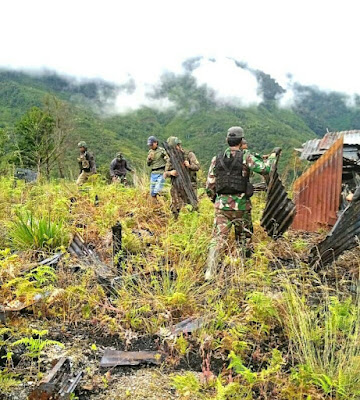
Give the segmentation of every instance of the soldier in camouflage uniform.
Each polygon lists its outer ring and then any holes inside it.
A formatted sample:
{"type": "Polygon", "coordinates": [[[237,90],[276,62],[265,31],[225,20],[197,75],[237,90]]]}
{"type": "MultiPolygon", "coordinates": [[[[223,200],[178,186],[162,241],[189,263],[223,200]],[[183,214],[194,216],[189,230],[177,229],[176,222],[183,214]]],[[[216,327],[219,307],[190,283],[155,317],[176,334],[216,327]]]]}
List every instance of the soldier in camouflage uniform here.
{"type": "Polygon", "coordinates": [[[228,130],[227,137],[227,141],[229,146],[224,153],[214,157],[211,162],[208,175],[206,188],[208,196],[211,198],[215,205],[215,214],[213,238],[208,255],[207,268],[205,278],[208,280],[212,278],[216,271],[218,264],[220,253],[225,247],[227,238],[233,224],[235,229],[235,237],[240,246],[245,252],[247,256],[250,251],[250,245],[253,229],[251,215],[251,205],[250,198],[254,192],[249,180],[250,173],[253,171],[262,175],[266,175],[270,172],[270,168],[276,157],[276,153],[272,153],[265,162],[261,158],[250,153],[247,148],[242,149],[242,141],[244,137],[243,129],[240,127],[233,127],[228,130]]]}
{"type": "Polygon", "coordinates": [[[91,175],[96,173],[96,166],[94,157],[91,153],[87,151],[87,146],[85,142],[81,140],[78,144],[79,152],[80,150],[80,155],[78,159],[78,161],[80,169],[80,174],[76,182],[77,186],[82,186],[89,178],[91,175]]]}
{"type": "MultiPolygon", "coordinates": [[[[196,194],[197,192],[197,172],[200,168],[200,165],[194,153],[191,151],[183,149],[181,144],[181,140],[176,137],[172,136],[167,139],[168,145],[176,148],[184,153],[184,159],[185,157],[184,165],[189,171],[191,183],[196,194]]],[[[176,220],[177,219],[181,208],[185,205],[184,201],[177,191],[174,185],[172,183],[170,192],[171,194],[171,210],[176,220]]],[[[177,177],[177,171],[173,169],[170,159],[167,156],[167,162],[165,167],[164,178],[173,177],[177,177]]]]}

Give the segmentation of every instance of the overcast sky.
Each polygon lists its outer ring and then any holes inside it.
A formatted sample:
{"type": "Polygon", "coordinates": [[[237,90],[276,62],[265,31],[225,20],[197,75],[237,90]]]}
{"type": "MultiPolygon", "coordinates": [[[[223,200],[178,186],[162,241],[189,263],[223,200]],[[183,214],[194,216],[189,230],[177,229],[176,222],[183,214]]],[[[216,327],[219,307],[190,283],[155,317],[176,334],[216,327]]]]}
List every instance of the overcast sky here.
{"type": "MultiPolygon", "coordinates": [[[[45,67],[76,76],[91,77],[100,77],[118,82],[125,81],[130,73],[138,81],[149,83],[155,82],[163,70],[180,71],[181,62],[188,57],[199,55],[224,60],[228,57],[233,57],[271,74],[285,86],[287,73],[291,73],[296,81],[306,84],[313,84],[325,89],[360,93],[359,64],[359,19],[360,3],[356,1],[289,0],[285,1],[267,0],[225,1],[179,0],[116,0],[87,1],[77,0],[2,0],[0,4],[0,67],[35,68],[45,67]]],[[[217,83],[231,88],[233,74],[222,74],[223,69],[219,69],[217,83]]],[[[204,66],[205,73],[209,75],[208,66],[204,66]]]]}

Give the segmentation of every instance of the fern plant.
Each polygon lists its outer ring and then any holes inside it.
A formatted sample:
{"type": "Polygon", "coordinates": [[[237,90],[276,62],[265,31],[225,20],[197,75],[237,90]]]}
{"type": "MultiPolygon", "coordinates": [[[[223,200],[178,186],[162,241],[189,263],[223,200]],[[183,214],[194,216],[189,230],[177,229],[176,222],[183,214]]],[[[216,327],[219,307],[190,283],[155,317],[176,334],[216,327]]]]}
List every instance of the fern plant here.
{"type": "Polygon", "coordinates": [[[10,346],[14,347],[22,345],[25,345],[26,351],[25,355],[31,359],[37,359],[39,369],[40,369],[41,357],[45,348],[51,346],[58,346],[64,348],[63,344],[59,342],[54,340],[44,339],[43,337],[48,334],[48,330],[40,330],[32,329],[32,337],[27,337],[17,340],[10,346]]]}

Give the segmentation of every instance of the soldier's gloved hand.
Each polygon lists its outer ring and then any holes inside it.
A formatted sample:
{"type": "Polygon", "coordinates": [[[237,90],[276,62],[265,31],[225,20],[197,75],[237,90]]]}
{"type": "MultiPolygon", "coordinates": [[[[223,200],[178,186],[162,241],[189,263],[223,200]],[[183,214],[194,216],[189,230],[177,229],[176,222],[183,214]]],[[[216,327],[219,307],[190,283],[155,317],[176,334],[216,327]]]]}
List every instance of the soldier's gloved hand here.
{"type": "Polygon", "coordinates": [[[274,152],[277,156],[280,155],[280,154],[282,150],[282,148],[280,147],[275,147],[272,152],[273,154],[274,152]]]}

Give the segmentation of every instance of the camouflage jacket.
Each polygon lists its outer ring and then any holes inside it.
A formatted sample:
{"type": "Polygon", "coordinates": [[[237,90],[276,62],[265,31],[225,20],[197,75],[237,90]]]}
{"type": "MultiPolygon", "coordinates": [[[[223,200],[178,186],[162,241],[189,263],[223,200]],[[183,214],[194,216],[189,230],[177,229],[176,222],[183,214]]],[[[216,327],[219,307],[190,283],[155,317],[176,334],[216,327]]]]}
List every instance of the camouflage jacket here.
{"type": "MultiPolygon", "coordinates": [[[[216,155],[211,162],[208,174],[206,186],[208,196],[215,201],[215,208],[219,210],[230,211],[246,211],[251,209],[251,204],[250,199],[245,196],[245,193],[241,193],[237,195],[228,195],[222,194],[220,195],[216,194],[216,172],[215,168],[216,160],[216,155]]],[[[243,168],[243,177],[249,177],[251,172],[253,171],[262,175],[265,175],[269,173],[272,164],[277,157],[272,153],[265,162],[260,156],[250,153],[249,150],[243,150],[243,163],[245,168],[243,168]]],[[[226,157],[230,157],[231,153],[230,148],[227,148],[224,153],[226,157]]]]}
{"type": "Polygon", "coordinates": [[[164,148],[158,146],[155,150],[151,149],[149,151],[147,160],[147,164],[151,169],[152,170],[163,170],[165,167],[166,162],[165,158],[166,156],[166,152],[164,148]]]}
{"type": "MultiPolygon", "coordinates": [[[[192,151],[185,150],[183,149],[185,161],[188,161],[190,165],[188,169],[190,174],[190,178],[193,185],[196,186],[197,180],[197,172],[200,168],[200,164],[195,155],[192,151]]],[[[167,172],[173,170],[173,168],[169,157],[167,155],[166,159],[166,163],[165,172],[167,172]]]]}
{"type": "Polygon", "coordinates": [[[96,173],[96,166],[95,159],[92,153],[91,153],[87,151],[85,153],[81,153],[78,159],[78,160],[80,171],[96,173]]]}

